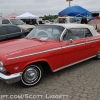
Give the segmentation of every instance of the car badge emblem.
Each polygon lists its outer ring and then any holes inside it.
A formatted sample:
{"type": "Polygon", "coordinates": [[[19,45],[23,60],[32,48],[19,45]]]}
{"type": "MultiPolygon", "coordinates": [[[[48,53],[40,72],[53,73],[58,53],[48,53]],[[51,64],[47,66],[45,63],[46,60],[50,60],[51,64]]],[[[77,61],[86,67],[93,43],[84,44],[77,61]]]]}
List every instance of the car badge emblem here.
{"type": "Polygon", "coordinates": [[[16,70],[18,70],[19,67],[17,66],[13,68],[16,70]]]}

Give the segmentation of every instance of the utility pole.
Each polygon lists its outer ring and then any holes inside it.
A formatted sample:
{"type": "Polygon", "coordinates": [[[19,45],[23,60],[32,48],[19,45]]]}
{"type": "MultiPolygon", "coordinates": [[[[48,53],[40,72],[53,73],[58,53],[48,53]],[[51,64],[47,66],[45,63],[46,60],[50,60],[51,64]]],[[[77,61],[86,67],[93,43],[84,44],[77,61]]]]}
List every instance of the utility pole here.
{"type": "Polygon", "coordinates": [[[16,9],[14,9],[14,13],[16,13],[16,9]]]}
{"type": "Polygon", "coordinates": [[[2,13],[0,11],[0,25],[2,25],[2,13]]]}
{"type": "Polygon", "coordinates": [[[69,6],[70,8],[71,4],[70,2],[74,0],[67,0],[65,1],[69,2],[69,6]]]}

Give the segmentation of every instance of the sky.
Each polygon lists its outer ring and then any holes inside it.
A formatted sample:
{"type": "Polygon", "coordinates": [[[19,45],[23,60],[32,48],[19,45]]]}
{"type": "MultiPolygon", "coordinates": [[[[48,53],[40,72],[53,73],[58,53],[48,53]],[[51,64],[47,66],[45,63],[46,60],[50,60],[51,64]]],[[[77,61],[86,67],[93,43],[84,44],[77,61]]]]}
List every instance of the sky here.
{"type": "MultiPolygon", "coordinates": [[[[68,7],[69,6],[69,2],[66,2],[66,0],[0,0],[0,12],[2,12],[2,16],[6,16],[12,13],[17,13],[19,15],[24,13],[27,12],[31,13],[38,16],[51,15],[57,15],[58,13],[59,12],[64,9],[68,7]]],[[[71,6],[77,5],[81,6],[90,11],[100,11],[100,0],[74,0],[71,2],[71,6]]]]}

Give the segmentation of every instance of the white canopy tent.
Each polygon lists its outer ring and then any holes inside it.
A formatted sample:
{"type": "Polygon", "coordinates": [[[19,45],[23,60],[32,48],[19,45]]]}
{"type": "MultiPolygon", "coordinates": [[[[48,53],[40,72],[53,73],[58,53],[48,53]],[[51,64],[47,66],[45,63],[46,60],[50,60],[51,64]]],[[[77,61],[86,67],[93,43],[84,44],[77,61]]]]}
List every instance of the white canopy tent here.
{"type": "Polygon", "coordinates": [[[22,19],[38,19],[39,17],[30,13],[27,12],[21,15],[15,17],[17,18],[22,19]]]}

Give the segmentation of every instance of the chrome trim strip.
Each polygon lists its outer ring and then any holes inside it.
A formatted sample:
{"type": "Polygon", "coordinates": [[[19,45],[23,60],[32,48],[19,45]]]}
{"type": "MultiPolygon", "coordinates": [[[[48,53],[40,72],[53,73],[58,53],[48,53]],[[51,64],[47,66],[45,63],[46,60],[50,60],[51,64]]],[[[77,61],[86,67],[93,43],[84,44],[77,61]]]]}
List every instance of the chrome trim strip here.
{"type": "Polygon", "coordinates": [[[66,27],[62,33],[61,33],[60,37],[60,41],[63,41],[62,38],[65,33],[67,30],[67,29],[66,27]]]}
{"type": "Polygon", "coordinates": [[[64,46],[61,48],[65,49],[63,48],[67,48],[75,46],[82,45],[86,43],[84,42],[85,43],[81,43],[73,45],[73,43],[71,46],[71,44],[67,46],[64,46]]]}
{"type": "Polygon", "coordinates": [[[86,43],[90,43],[100,41],[100,39],[95,39],[97,40],[91,40],[86,42],[86,43]]]}
{"type": "Polygon", "coordinates": [[[64,66],[60,68],[53,70],[53,72],[55,72],[65,68],[76,64],[89,59],[95,57],[97,55],[93,55],[95,56],[92,56],[88,58],[75,62],[70,64],[66,66],[64,66]]]}
{"type": "Polygon", "coordinates": [[[33,53],[20,56],[18,56],[11,58],[6,59],[9,60],[20,58],[33,55],[39,54],[47,52],[53,51],[61,49],[67,48],[79,45],[86,44],[84,43],[78,43],[80,44],[71,45],[60,47],[52,49],[42,51],[33,53]]]}
{"type": "MultiPolygon", "coordinates": [[[[87,43],[96,42],[94,41],[90,41],[92,42],[87,42],[75,44],[70,45],[72,44],[66,46],[55,48],[51,49],[38,52],[28,54],[20,56],[13,57],[11,58],[7,58],[7,60],[10,60],[20,58],[33,55],[39,54],[47,52],[53,51],[61,49],[63,49],[75,46],[82,45],[87,43]]],[[[100,40],[95,40],[98,41],[100,40]]]]}
{"type": "Polygon", "coordinates": [[[58,48],[51,49],[38,52],[28,54],[20,56],[18,56],[11,58],[6,59],[9,60],[20,58],[33,55],[39,54],[52,51],[62,49],[62,47],[58,47],[58,48]]]}

